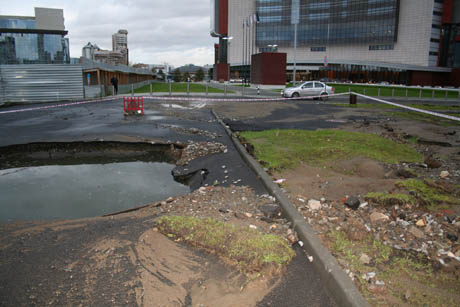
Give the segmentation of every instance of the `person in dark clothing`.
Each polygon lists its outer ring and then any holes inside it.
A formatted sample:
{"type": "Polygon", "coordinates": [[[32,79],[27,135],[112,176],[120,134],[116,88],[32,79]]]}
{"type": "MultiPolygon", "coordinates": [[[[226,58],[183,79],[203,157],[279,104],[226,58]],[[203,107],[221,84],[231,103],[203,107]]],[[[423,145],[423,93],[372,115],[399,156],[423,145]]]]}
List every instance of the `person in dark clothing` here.
{"type": "Polygon", "coordinates": [[[114,94],[116,95],[118,91],[118,80],[115,76],[113,77],[112,77],[110,81],[114,88],[114,94]]]}

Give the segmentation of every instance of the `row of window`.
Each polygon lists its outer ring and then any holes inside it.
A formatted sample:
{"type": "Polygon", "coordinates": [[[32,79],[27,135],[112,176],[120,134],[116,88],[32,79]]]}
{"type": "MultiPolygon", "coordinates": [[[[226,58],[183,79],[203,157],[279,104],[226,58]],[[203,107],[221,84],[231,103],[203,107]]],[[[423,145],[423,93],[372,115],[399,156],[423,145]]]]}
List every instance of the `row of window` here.
{"type": "Polygon", "coordinates": [[[326,47],[311,47],[311,52],[324,52],[326,51],[326,47]]]}
{"type": "Polygon", "coordinates": [[[1,33],[0,38],[0,64],[63,64],[70,63],[69,46],[69,41],[61,35],[53,34],[19,33],[1,33]]]}
{"type": "MultiPolygon", "coordinates": [[[[369,49],[370,51],[381,50],[394,50],[394,45],[392,44],[389,44],[385,45],[369,45],[369,49]]],[[[310,50],[312,52],[326,52],[327,48],[325,47],[311,47],[310,50]]],[[[268,52],[273,51],[273,48],[267,48],[263,47],[265,48],[259,48],[259,51],[262,52],[268,52]]],[[[438,55],[437,52],[430,52],[430,55],[438,55]]]]}
{"type": "MultiPolygon", "coordinates": [[[[297,38],[300,45],[315,44],[328,44],[349,42],[362,43],[379,43],[384,44],[396,42],[397,32],[399,0],[343,0],[341,1],[302,1],[300,9],[299,23],[297,27],[298,34],[297,38]]],[[[292,45],[293,33],[291,1],[258,0],[257,5],[260,21],[257,25],[257,46],[264,46],[267,42],[284,46],[292,45]]]]}
{"type": "Polygon", "coordinates": [[[4,18],[0,18],[0,28],[19,29],[34,29],[36,28],[36,24],[35,20],[31,19],[15,18],[14,17],[8,18],[2,17],[4,18]]]}
{"type": "MultiPolygon", "coordinates": [[[[379,8],[367,9],[367,15],[360,13],[346,11],[336,12],[318,12],[320,13],[311,12],[307,14],[299,14],[299,21],[304,23],[309,21],[326,20],[330,22],[337,22],[337,19],[346,19],[347,21],[368,19],[366,20],[374,20],[377,18],[381,19],[385,19],[385,16],[391,16],[395,15],[395,9],[392,7],[383,7],[379,8]]],[[[290,24],[291,22],[290,16],[282,14],[281,8],[277,8],[274,12],[271,7],[269,12],[267,7],[266,7],[259,11],[259,23],[283,23],[290,24]],[[278,12],[278,14],[272,14],[275,12],[278,12]]]]}
{"type": "Polygon", "coordinates": [[[388,44],[384,45],[371,45],[369,46],[369,50],[392,50],[394,49],[394,45],[392,44],[388,44]]]}

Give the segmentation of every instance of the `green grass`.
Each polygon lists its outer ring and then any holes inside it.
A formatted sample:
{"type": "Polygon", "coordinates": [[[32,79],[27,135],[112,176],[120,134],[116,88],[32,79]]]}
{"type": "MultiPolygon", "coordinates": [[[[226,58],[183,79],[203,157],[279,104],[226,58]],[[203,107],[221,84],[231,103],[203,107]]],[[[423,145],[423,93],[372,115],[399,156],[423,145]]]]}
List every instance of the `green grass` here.
{"type": "MultiPolygon", "coordinates": [[[[442,118],[432,115],[409,111],[405,112],[399,111],[396,111],[392,112],[387,112],[386,115],[390,117],[397,117],[412,120],[420,121],[447,127],[450,126],[456,126],[460,125],[460,122],[452,120],[442,118]]],[[[459,114],[448,114],[456,117],[460,117],[459,114]]]]}
{"type": "Polygon", "coordinates": [[[397,187],[403,190],[402,193],[392,194],[393,193],[370,192],[365,195],[366,200],[374,203],[386,206],[413,204],[418,204],[429,210],[433,211],[455,205],[460,205],[460,201],[457,196],[460,191],[459,186],[451,186],[452,190],[447,192],[444,187],[442,187],[435,183],[427,179],[423,180],[415,179],[409,179],[405,180],[399,180],[395,183],[397,187]],[[408,195],[411,191],[413,195],[408,195]]]}
{"type": "Polygon", "coordinates": [[[369,235],[366,239],[359,241],[351,241],[345,232],[333,230],[327,234],[331,242],[330,246],[334,254],[344,260],[350,270],[356,273],[355,277],[359,280],[360,290],[372,306],[404,305],[415,306],[458,306],[458,302],[460,290],[460,283],[454,274],[449,274],[441,271],[435,272],[423,254],[416,256],[410,256],[396,252],[389,246],[369,235]],[[362,276],[370,272],[377,272],[375,279],[385,282],[385,296],[375,295],[369,291],[369,284],[362,276]],[[371,260],[370,264],[363,264],[359,259],[363,253],[367,254],[371,260]],[[410,290],[410,297],[405,296],[410,290]]]}
{"type": "MultiPolygon", "coordinates": [[[[376,85],[366,85],[346,84],[348,85],[340,84],[328,84],[334,87],[336,93],[344,93],[350,91],[371,96],[378,96],[380,88],[380,96],[384,96],[391,97],[394,88],[394,96],[406,97],[406,87],[383,87],[376,85]]],[[[421,90],[422,92],[422,98],[433,98],[433,89],[413,88],[407,88],[407,97],[419,97],[421,90]]],[[[446,90],[442,90],[434,89],[434,98],[442,99],[446,99],[446,90]]],[[[447,91],[447,98],[452,99],[458,99],[459,91],[447,91]]]]}
{"type": "MultiPolygon", "coordinates": [[[[345,107],[356,108],[360,108],[383,109],[398,109],[398,107],[386,104],[380,103],[359,103],[352,105],[354,104],[344,103],[334,103],[333,106],[345,107]]],[[[460,111],[460,106],[444,105],[439,105],[417,104],[408,104],[408,106],[416,108],[423,110],[440,111],[460,111]]]]}
{"type": "Polygon", "coordinates": [[[407,194],[395,194],[376,192],[370,192],[365,195],[365,200],[368,201],[379,204],[387,206],[400,205],[404,205],[410,203],[414,201],[413,197],[407,194]]]}
{"type": "Polygon", "coordinates": [[[232,224],[224,223],[211,218],[201,219],[191,217],[171,216],[164,216],[159,219],[157,224],[160,232],[177,241],[183,241],[190,245],[202,248],[209,252],[217,254],[226,258],[236,263],[243,270],[249,272],[260,271],[265,265],[273,265],[280,266],[289,262],[295,255],[295,253],[286,240],[279,236],[271,234],[263,234],[247,227],[239,227],[232,224]]]}
{"type": "MultiPolygon", "coordinates": [[[[394,96],[402,97],[406,97],[406,87],[400,87],[396,86],[394,87],[374,85],[350,84],[343,84],[327,83],[328,85],[333,87],[336,93],[343,93],[351,91],[369,96],[379,96],[379,88],[380,90],[380,96],[385,97],[391,97],[393,94],[393,87],[394,89],[394,96]]],[[[447,99],[459,99],[459,91],[448,91],[440,89],[409,88],[408,88],[407,89],[407,97],[420,97],[420,91],[422,91],[421,98],[433,98],[433,90],[434,92],[434,98],[441,99],[445,99],[447,94],[447,99]]],[[[286,88],[293,86],[292,82],[286,85],[286,88]]],[[[298,82],[297,85],[302,83],[304,82],[298,82]]]]}
{"type": "Polygon", "coordinates": [[[361,156],[387,163],[412,162],[422,162],[424,157],[408,145],[400,144],[376,135],[363,133],[342,131],[338,130],[320,130],[316,131],[294,130],[267,130],[269,131],[251,132],[243,132],[239,135],[254,146],[256,158],[265,162],[270,169],[283,169],[294,168],[302,162],[305,162],[312,165],[322,165],[329,161],[345,159],[350,159],[354,157],[361,156]]]}
{"type": "Polygon", "coordinates": [[[419,203],[420,202],[431,210],[436,209],[436,206],[441,204],[460,205],[460,199],[451,195],[450,193],[447,193],[436,187],[436,186],[433,182],[426,180],[424,181],[416,179],[408,179],[406,180],[401,180],[396,182],[396,186],[400,187],[408,191],[412,191],[416,192],[419,203]]]}
{"type": "MultiPolygon", "coordinates": [[[[159,92],[169,92],[169,83],[152,83],[152,92],[156,93],[159,92]]],[[[172,91],[174,93],[187,93],[187,83],[171,83],[172,91]]],[[[206,93],[206,87],[202,84],[194,83],[190,83],[190,93],[206,93]]],[[[133,91],[136,93],[150,93],[150,85],[146,85],[133,91]]],[[[224,93],[224,90],[218,89],[208,86],[208,93],[224,93]]],[[[227,91],[228,93],[232,93],[232,91],[227,91]]]]}

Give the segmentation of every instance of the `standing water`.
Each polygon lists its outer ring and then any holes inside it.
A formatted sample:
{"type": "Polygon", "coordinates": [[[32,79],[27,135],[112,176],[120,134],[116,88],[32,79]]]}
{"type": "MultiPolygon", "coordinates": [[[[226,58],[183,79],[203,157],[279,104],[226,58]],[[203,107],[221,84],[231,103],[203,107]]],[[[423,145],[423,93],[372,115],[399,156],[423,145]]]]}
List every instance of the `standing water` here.
{"type": "Polygon", "coordinates": [[[0,221],[51,219],[80,218],[103,215],[166,199],[170,196],[182,195],[189,192],[189,187],[174,181],[171,171],[175,165],[165,163],[153,162],[126,162],[122,163],[65,165],[39,166],[35,167],[13,168],[0,170],[0,221]]]}
{"type": "Polygon", "coordinates": [[[176,182],[171,174],[175,162],[182,152],[179,145],[148,142],[127,143],[108,141],[91,141],[93,142],[47,143],[36,143],[12,145],[0,148],[0,221],[80,218],[103,215],[125,210],[165,199],[171,196],[183,195],[189,192],[189,187],[176,182]]]}

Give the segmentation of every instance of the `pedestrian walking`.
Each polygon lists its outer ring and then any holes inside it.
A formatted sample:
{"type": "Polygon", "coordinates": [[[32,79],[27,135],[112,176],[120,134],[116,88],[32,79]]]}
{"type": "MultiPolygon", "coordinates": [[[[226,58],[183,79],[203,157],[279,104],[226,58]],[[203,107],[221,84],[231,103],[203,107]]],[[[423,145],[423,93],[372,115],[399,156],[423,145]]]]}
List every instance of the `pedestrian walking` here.
{"type": "Polygon", "coordinates": [[[117,95],[118,89],[118,80],[115,76],[113,77],[112,77],[110,81],[114,88],[114,94],[117,95]]]}

